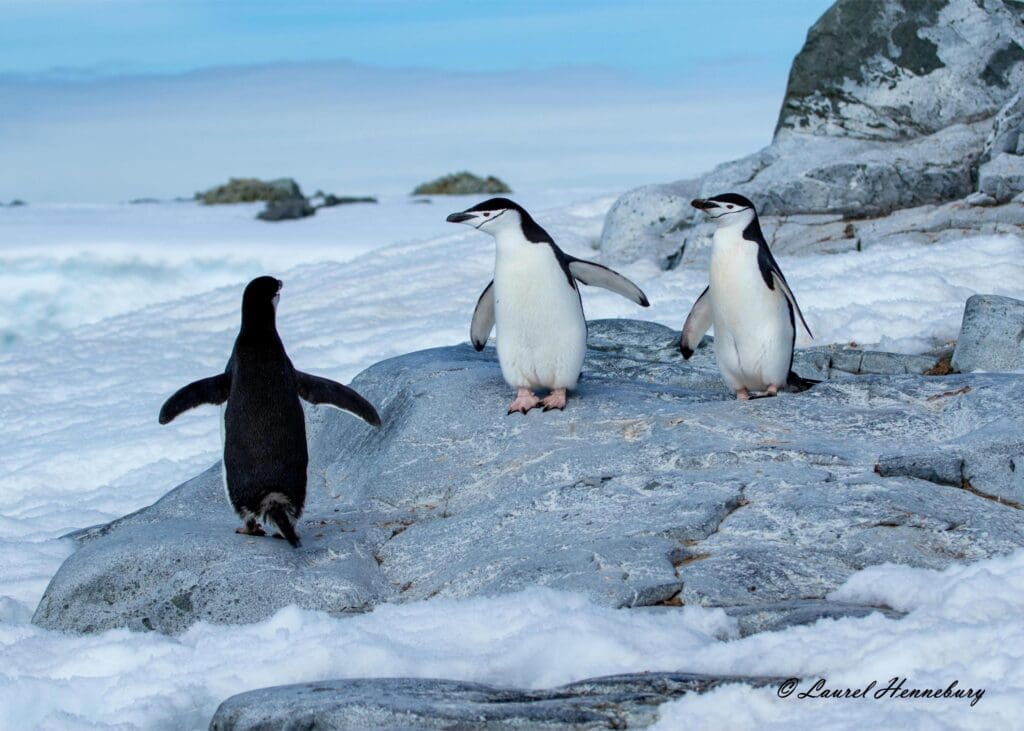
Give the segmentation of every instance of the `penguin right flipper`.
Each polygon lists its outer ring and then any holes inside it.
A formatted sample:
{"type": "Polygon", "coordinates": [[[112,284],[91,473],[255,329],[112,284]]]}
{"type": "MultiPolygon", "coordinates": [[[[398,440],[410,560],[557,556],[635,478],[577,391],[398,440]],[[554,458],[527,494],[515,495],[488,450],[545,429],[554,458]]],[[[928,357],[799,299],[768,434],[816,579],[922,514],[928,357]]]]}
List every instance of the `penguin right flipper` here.
{"type": "Polygon", "coordinates": [[[223,404],[228,398],[231,385],[231,376],[229,371],[215,376],[202,379],[189,384],[176,391],[163,405],[160,411],[159,418],[159,424],[167,424],[183,412],[204,404],[223,404]]]}
{"type": "Polygon", "coordinates": [[[684,324],[680,339],[679,346],[684,358],[688,360],[693,354],[704,335],[711,326],[713,318],[708,286],[696,300],[684,324]]]}
{"type": "Polygon", "coordinates": [[[778,285],[783,294],[787,299],[793,311],[800,321],[809,337],[814,337],[786,280],[766,243],[764,243],[762,238],[758,253],[758,264],[763,278],[769,289],[774,289],[774,285],[778,285]]]}
{"type": "Polygon", "coordinates": [[[629,279],[609,268],[593,262],[576,258],[563,253],[568,263],[568,270],[575,279],[586,285],[601,287],[616,293],[644,307],[648,307],[650,303],[641,289],[629,279]]]}
{"type": "Polygon", "coordinates": [[[354,390],[337,382],[302,372],[296,371],[298,382],[298,395],[304,400],[313,404],[327,404],[348,412],[362,419],[373,426],[378,427],[382,424],[380,416],[372,404],[354,390]]]}
{"type": "Polygon", "coordinates": [[[480,351],[484,348],[495,323],[495,307],[493,285],[493,279],[483,291],[479,298],[473,314],[471,325],[471,341],[476,351],[480,351]]]}

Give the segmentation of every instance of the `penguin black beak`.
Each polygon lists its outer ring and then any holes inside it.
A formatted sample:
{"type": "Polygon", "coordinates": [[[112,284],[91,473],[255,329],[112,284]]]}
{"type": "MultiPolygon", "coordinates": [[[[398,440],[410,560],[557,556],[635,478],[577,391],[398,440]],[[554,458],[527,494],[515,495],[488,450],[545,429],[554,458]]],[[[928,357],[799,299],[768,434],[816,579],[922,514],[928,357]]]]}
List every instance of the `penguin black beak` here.
{"type": "Polygon", "coordinates": [[[704,199],[695,199],[691,201],[691,206],[698,209],[706,211],[710,209],[715,207],[715,204],[708,200],[704,199]]]}
{"type": "Polygon", "coordinates": [[[471,213],[461,212],[449,214],[446,219],[447,222],[456,223],[461,223],[472,220],[476,217],[471,213]]]}

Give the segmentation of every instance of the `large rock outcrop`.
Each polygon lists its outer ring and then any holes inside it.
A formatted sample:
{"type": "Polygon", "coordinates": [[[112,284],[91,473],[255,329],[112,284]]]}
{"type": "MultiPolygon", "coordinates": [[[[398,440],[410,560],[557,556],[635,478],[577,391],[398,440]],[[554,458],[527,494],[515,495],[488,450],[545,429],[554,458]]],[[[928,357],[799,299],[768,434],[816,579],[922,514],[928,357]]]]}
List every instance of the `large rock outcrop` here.
{"type": "Polygon", "coordinates": [[[511,390],[503,383],[493,348],[478,354],[466,345],[417,352],[377,364],[358,376],[354,385],[379,407],[384,423],[379,431],[333,409],[310,411],[310,497],[300,527],[304,545],[296,551],[280,540],[236,536],[216,465],[146,509],[76,536],[80,545],[52,580],[33,618],[43,627],[84,632],[120,627],[179,632],[198,620],[250,623],[290,604],[337,613],[365,610],[381,602],[503,593],[537,585],[582,592],[608,607],[693,604],[727,608],[744,632],[871,610],[828,602],[825,595],[861,567],[888,561],[930,567],[1004,553],[1024,544],[1024,474],[1007,455],[1019,453],[1024,417],[1021,374],[922,375],[933,359],[826,347],[799,352],[796,366],[801,375],[829,379],[806,393],[737,403],[721,383],[710,347],[702,347],[685,363],[674,345],[678,334],[660,325],[631,321],[591,322],[590,347],[581,384],[565,411],[505,416],[511,390]],[[943,455],[941,474],[921,467],[923,455],[943,455]]]}
{"type": "Polygon", "coordinates": [[[930,3],[905,0],[838,0],[813,27],[793,64],[773,143],[753,155],[722,165],[698,179],[645,187],[624,194],[609,211],[599,247],[609,258],[621,261],[649,257],[668,267],[703,259],[713,231],[687,205],[690,198],[738,191],[757,203],[764,226],[778,254],[856,250],[902,237],[935,242],[953,235],[999,232],[1024,225],[1024,207],[1018,197],[1024,189],[1024,159],[1020,143],[1021,111],[1019,90],[1024,83],[1024,5],[1012,0],[939,0],[930,3]],[[931,225],[914,237],[914,220],[928,218],[931,225]],[[891,213],[915,209],[890,224],[891,213]]]}

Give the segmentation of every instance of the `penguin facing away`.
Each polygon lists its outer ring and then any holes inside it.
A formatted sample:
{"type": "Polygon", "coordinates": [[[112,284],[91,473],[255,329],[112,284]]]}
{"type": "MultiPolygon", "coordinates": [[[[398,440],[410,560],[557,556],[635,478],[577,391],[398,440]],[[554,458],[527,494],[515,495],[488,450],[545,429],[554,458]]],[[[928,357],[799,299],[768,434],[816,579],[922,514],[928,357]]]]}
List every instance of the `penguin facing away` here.
{"type": "Polygon", "coordinates": [[[716,223],[711,256],[709,284],[693,305],[682,330],[679,346],[685,359],[689,359],[706,331],[713,323],[715,331],[714,349],[722,378],[739,399],[748,400],[752,391],[763,392],[763,396],[775,396],[780,389],[803,391],[819,382],[799,377],[792,370],[797,318],[808,335],[813,337],[794,296],[763,236],[754,204],[748,199],[735,193],[727,193],[706,199],[696,199],[690,204],[716,223]]]}
{"type": "Polygon", "coordinates": [[[160,409],[159,424],[167,424],[183,412],[203,404],[223,404],[223,476],[229,502],[244,524],[236,533],[265,536],[261,523],[269,524],[295,548],[301,543],[294,527],[303,510],[306,493],[308,456],[304,415],[299,398],[314,404],[326,404],[347,411],[376,427],[382,423],[376,409],[358,393],[342,384],[295,370],[276,331],[275,314],[282,282],[268,275],[251,280],[243,293],[241,327],[224,373],[190,383],[173,394],[160,409]]]}
{"type": "Polygon", "coordinates": [[[480,296],[473,314],[470,335],[475,350],[482,350],[492,329],[496,327],[498,356],[504,380],[518,392],[508,411],[526,413],[539,405],[545,410],[565,408],[567,390],[575,388],[585,357],[587,329],[577,282],[609,289],[645,307],[650,306],[646,296],[633,282],[607,267],[568,255],[557,246],[552,238],[520,205],[506,198],[492,198],[464,211],[448,215],[447,222],[467,224],[494,237],[496,242],[495,276],[480,296]],[[533,391],[541,388],[551,390],[542,400],[533,391]]]}

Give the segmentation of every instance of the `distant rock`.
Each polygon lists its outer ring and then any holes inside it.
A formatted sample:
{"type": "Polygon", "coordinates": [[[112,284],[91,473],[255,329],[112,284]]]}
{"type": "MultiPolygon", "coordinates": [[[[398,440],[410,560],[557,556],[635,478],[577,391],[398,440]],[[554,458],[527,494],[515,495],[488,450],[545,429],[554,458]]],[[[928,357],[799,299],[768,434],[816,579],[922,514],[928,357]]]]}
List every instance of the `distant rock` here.
{"type": "Polygon", "coordinates": [[[256,215],[258,219],[272,222],[302,218],[314,215],[317,209],[302,197],[272,201],[268,202],[263,210],[256,215]]]}
{"type": "Polygon", "coordinates": [[[1024,371],[1024,301],[996,295],[974,295],[967,300],[961,330],[951,362],[953,368],[961,372],[982,371],[1024,371]]]}
{"type": "Polygon", "coordinates": [[[303,197],[301,190],[297,183],[291,178],[284,178],[266,181],[254,178],[231,178],[227,184],[216,186],[204,192],[195,193],[195,198],[205,205],[231,204],[262,201],[269,202],[299,199],[303,197]]]}
{"type": "Polygon", "coordinates": [[[129,205],[144,205],[159,204],[163,202],[160,199],[152,197],[141,197],[139,198],[133,198],[128,201],[129,205]]]}
{"type": "Polygon", "coordinates": [[[441,177],[418,186],[413,190],[412,195],[458,195],[481,194],[497,194],[512,193],[511,188],[501,180],[493,176],[482,178],[468,172],[464,171],[441,177]]]}
{"type": "Polygon", "coordinates": [[[257,622],[289,604],[336,613],[364,611],[382,602],[501,594],[537,585],[583,593],[605,607],[694,604],[722,608],[739,618],[744,632],[868,610],[829,602],[827,594],[864,566],[890,561],[933,568],[1005,553],[1024,545],[1024,522],[1018,509],[993,497],[1010,492],[1022,471],[1000,455],[1016,449],[1024,432],[1023,374],[971,374],[930,377],[936,358],[861,351],[837,346],[798,351],[795,368],[803,376],[828,379],[805,393],[737,403],[722,383],[711,347],[699,347],[689,362],[680,359],[676,332],[651,322],[592,321],[583,377],[565,412],[505,416],[510,395],[491,347],[478,354],[467,344],[412,353],[377,364],[356,377],[353,385],[378,406],[385,424],[377,431],[335,410],[309,410],[311,493],[300,526],[304,546],[295,551],[282,542],[236,535],[217,465],[177,488],[151,507],[76,535],[79,546],[54,576],[35,613],[34,622],[48,628],[88,633],[118,627],[176,633],[201,620],[220,623],[257,622]],[[875,470],[881,457],[914,457],[922,453],[954,454],[970,478],[961,484],[908,473],[884,475],[875,470]]]}
{"type": "Polygon", "coordinates": [[[901,238],[922,241],[944,240],[949,229],[958,228],[957,234],[985,232],[1018,224],[1020,204],[1009,202],[1022,192],[1021,121],[1024,116],[1019,90],[1024,83],[1024,4],[1005,0],[948,0],[914,3],[897,0],[838,0],[809,31],[806,43],[794,61],[773,144],[752,155],[720,166],[698,179],[641,188],[624,194],[608,212],[599,248],[611,262],[650,258],[666,268],[701,261],[709,245],[712,228],[685,204],[685,198],[737,191],[757,203],[764,228],[778,231],[776,253],[823,253],[865,248],[893,240],[891,233],[913,232],[906,210],[931,220],[931,233],[901,238]],[[964,227],[935,225],[935,218],[955,217],[964,227]],[[989,200],[1015,209],[987,208],[989,200]],[[893,227],[883,221],[893,215],[901,216],[893,227]],[[956,207],[977,211],[965,217],[956,207]]]}
{"type": "Polygon", "coordinates": [[[547,690],[523,690],[446,680],[402,678],[337,680],[266,688],[233,696],[219,706],[210,725],[211,731],[268,731],[272,729],[331,729],[335,731],[369,731],[388,729],[460,729],[464,731],[494,731],[514,729],[584,729],[645,728],[656,721],[658,704],[692,693],[703,693],[733,682],[759,686],[782,683],[782,678],[704,675],[662,672],[592,678],[547,690]]]}
{"type": "Polygon", "coordinates": [[[7,204],[6,205],[2,202],[0,202],[0,207],[20,207],[28,205],[25,201],[18,199],[14,199],[7,204]]]}
{"type": "Polygon", "coordinates": [[[314,195],[310,197],[309,203],[317,209],[341,205],[356,204],[374,204],[378,203],[377,198],[369,196],[337,196],[333,194],[323,192],[318,190],[314,195]]]}

